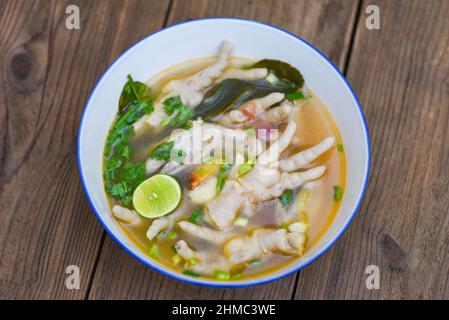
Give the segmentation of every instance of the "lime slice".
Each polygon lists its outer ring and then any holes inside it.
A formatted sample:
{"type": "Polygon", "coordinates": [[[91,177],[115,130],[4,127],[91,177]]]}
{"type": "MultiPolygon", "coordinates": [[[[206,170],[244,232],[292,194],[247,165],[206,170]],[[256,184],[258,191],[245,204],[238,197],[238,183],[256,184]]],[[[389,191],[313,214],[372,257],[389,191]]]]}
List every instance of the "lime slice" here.
{"type": "Polygon", "coordinates": [[[133,197],[133,206],[138,213],[145,218],[155,218],[163,216],[173,211],[179,204],[181,197],[181,189],[179,183],[172,177],[167,175],[159,174],[151,177],[141,183],[134,192],[133,197]]]}

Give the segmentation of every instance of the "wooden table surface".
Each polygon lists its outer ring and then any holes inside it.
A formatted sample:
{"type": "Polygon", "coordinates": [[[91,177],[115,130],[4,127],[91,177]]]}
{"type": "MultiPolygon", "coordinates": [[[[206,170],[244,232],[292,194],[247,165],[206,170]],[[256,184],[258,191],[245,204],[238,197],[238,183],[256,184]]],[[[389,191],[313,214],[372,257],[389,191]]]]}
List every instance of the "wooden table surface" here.
{"type": "Polygon", "coordinates": [[[99,0],[40,1],[28,0],[0,0],[0,298],[60,299],[246,299],[342,299],[449,298],[449,1],[391,0],[190,0],[99,0]],[[320,49],[343,71],[358,95],[367,118],[372,142],[372,167],[368,189],[359,213],[343,236],[322,257],[300,272],[270,284],[242,289],[216,289],[187,285],[163,276],[134,260],[107,235],[95,217],[82,190],[77,168],[76,151],[77,133],[81,114],[93,85],[110,63],[135,42],[152,32],[181,21],[198,18],[218,16],[255,19],[284,28],[302,37],[320,49]],[[65,26],[66,7],[75,3],[80,9],[81,29],[69,31],[65,26]],[[369,30],[365,27],[366,7],[372,3],[380,8],[380,30],[369,30]],[[80,290],[68,290],[64,284],[67,265],[80,266],[80,290]],[[368,290],[365,285],[367,265],[378,265],[380,272],[380,290],[368,290]]]}

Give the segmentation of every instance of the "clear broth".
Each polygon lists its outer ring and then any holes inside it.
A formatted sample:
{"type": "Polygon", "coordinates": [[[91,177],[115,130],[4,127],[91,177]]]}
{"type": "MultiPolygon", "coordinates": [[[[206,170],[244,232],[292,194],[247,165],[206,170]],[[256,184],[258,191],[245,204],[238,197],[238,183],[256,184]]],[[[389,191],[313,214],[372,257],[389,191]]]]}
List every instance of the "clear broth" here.
{"type": "MultiPolygon", "coordinates": [[[[333,187],[337,185],[344,188],[346,176],[346,162],[344,152],[339,152],[335,146],[316,160],[311,166],[326,165],[327,169],[325,175],[317,181],[313,181],[313,192],[305,208],[302,218],[308,222],[306,251],[316,244],[326,232],[332,223],[340,207],[340,202],[335,202],[333,198],[333,187]]],[[[296,139],[298,143],[293,147],[286,151],[286,154],[299,151],[316,144],[328,136],[335,136],[338,144],[343,144],[337,128],[330,114],[318,97],[311,93],[312,97],[305,102],[299,110],[295,120],[297,124],[296,139]]],[[[137,225],[129,225],[116,220],[124,232],[143,252],[148,253],[153,243],[157,242],[160,249],[160,257],[156,262],[174,271],[183,273],[184,267],[172,264],[171,258],[174,254],[173,245],[180,239],[184,239],[194,249],[222,252],[222,248],[194,238],[185,234],[178,228],[174,227],[178,235],[178,239],[170,240],[164,239],[160,241],[156,238],[151,241],[146,238],[146,232],[152,221],[147,220],[137,225]]],[[[204,68],[213,61],[213,57],[200,59],[194,59],[167,69],[151,78],[146,83],[154,92],[157,97],[163,94],[160,89],[171,80],[184,78],[204,68]]],[[[264,263],[259,266],[238,266],[232,271],[242,273],[241,279],[255,278],[278,272],[302,258],[270,253],[264,257],[264,263]]],[[[250,220],[247,228],[233,227],[233,231],[246,235],[252,227],[278,227],[274,218],[273,210],[276,210],[275,200],[267,203],[250,220]]],[[[133,151],[132,160],[141,162],[145,161],[149,151],[159,141],[154,141],[151,130],[148,130],[128,142],[133,151]]],[[[180,204],[186,207],[185,213],[175,221],[185,220],[194,209],[189,202],[188,196],[184,195],[180,204]]],[[[184,171],[175,176],[185,191],[187,187],[189,171],[184,171]]],[[[253,61],[241,58],[232,58],[231,67],[238,67],[253,61]]],[[[110,199],[111,206],[115,204],[114,200],[110,199]]]]}

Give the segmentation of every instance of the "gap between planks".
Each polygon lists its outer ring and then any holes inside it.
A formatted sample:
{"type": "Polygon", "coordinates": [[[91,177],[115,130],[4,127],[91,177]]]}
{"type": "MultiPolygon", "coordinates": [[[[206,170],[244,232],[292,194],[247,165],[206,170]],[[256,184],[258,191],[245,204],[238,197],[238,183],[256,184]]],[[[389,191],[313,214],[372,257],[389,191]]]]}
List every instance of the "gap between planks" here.
{"type": "MultiPolygon", "coordinates": [[[[361,15],[363,14],[362,9],[363,0],[358,0],[356,8],[351,18],[351,22],[349,27],[351,30],[349,38],[350,38],[342,65],[343,69],[341,70],[342,74],[346,77],[349,65],[352,52],[353,45],[357,31],[357,26],[361,15]]],[[[103,228],[100,243],[95,259],[91,275],[88,280],[87,288],[85,293],[84,300],[88,300],[91,293],[93,283],[97,270],[98,264],[104,245],[107,233],[103,228]]],[[[174,0],[169,0],[161,28],[162,29],[166,28],[173,10],[173,6],[174,0]]],[[[294,300],[298,286],[299,278],[301,271],[298,271],[295,277],[295,282],[290,300],[294,300]]],[[[221,300],[225,295],[225,290],[221,294],[221,300]]]]}
{"type": "MultiPolygon", "coordinates": [[[[93,267],[93,270],[88,280],[88,282],[84,298],[82,299],[87,300],[88,300],[90,295],[94,279],[95,279],[95,275],[97,270],[98,264],[104,244],[106,237],[107,233],[102,227],[102,233],[100,242],[96,255],[93,267]]],[[[174,0],[169,0],[161,28],[162,29],[166,28],[168,23],[174,0]]]]}
{"type": "MultiPolygon", "coordinates": [[[[353,45],[357,31],[357,26],[359,22],[361,15],[363,14],[362,9],[362,5],[364,0],[358,0],[355,12],[351,20],[350,26],[351,30],[349,39],[348,49],[346,53],[346,57],[344,58],[342,74],[346,77],[348,68],[350,63],[350,57],[351,59],[353,45]]],[[[297,272],[295,278],[295,282],[290,300],[294,300],[297,291],[300,278],[301,270],[297,272]]]]}

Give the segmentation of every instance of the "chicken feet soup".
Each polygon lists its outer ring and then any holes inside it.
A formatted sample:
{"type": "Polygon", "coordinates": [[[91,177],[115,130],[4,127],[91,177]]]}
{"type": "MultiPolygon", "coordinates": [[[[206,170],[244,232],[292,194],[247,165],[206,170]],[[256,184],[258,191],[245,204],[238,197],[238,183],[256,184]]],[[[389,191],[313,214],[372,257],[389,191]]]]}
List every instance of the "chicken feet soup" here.
{"type": "Polygon", "coordinates": [[[282,61],[267,59],[256,61],[232,56],[232,44],[223,41],[217,57],[191,60],[163,71],[145,82],[136,81],[129,74],[118,103],[118,113],[108,135],[104,152],[104,184],[112,209],[112,213],[126,234],[148,255],[159,263],[178,272],[194,277],[212,278],[223,281],[257,277],[276,272],[299,259],[324,234],[336,215],[344,190],[346,164],[343,147],[338,131],[330,115],[317,97],[308,89],[299,70],[282,61]]]}

